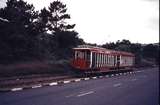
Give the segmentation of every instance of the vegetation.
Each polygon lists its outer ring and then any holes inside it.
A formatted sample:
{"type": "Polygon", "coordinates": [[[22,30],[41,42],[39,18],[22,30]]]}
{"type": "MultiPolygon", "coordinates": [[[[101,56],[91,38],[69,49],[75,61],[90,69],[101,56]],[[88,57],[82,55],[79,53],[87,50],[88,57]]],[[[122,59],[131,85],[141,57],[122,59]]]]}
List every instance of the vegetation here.
{"type": "MultiPolygon", "coordinates": [[[[7,0],[7,6],[0,9],[0,67],[2,75],[6,69],[2,67],[3,71],[2,72],[1,65],[6,64],[22,63],[28,61],[43,61],[47,66],[46,61],[51,61],[52,63],[58,60],[62,60],[66,63],[70,58],[72,54],[72,48],[78,45],[83,44],[90,44],[84,42],[83,39],[79,38],[78,33],[74,30],[75,24],[70,24],[65,20],[70,19],[70,15],[67,13],[67,9],[66,5],[59,1],[53,1],[48,8],[44,8],[40,11],[36,11],[33,5],[23,1],[24,0],[7,0]]],[[[145,46],[141,44],[136,43],[132,43],[128,40],[122,40],[115,43],[107,43],[101,46],[108,49],[111,49],[125,51],[134,53],[136,56],[136,65],[140,65],[144,59],[150,60],[154,61],[159,62],[159,58],[158,54],[159,50],[159,45],[150,44],[145,46]]],[[[51,65],[49,69],[53,71],[51,65]]],[[[41,62],[37,64],[42,64],[41,62]]],[[[31,66],[34,68],[34,65],[31,66]]],[[[22,68],[19,70],[22,70],[23,66],[22,68]]],[[[9,71],[6,72],[9,73],[9,71]]],[[[92,44],[95,45],[97,44],[92,44]]],[[[51,71],[46,71],[49,72],[51,71]]]]}
{"type": "Polygon", "coordinates": [[[0,17],[8,20],[8,22],[0,21],[0,49],[4,49],[0,51],[0,63],[12,63],[20,61],[37,60],[42,60],[50,58],[53,59],[58,59],[62,58],[66,59],[67,57],[71,55],[71,48],[79,44],[83,44],[83,40],[78,37],[78,33],[72,29],[75,27],[75,24],[71,25],[66,22],[65,20],[70,19],[70,15],[66,13],[67,9],[65,5],[59,1],[53,1],[47,9],[43,8],[40,12],[34,10],[34,6],[25,2],[22,0],[7,0],[7,5],[5,8],[1,8],[0,11],[0,17]],[[46,33],[50,30],[51,34],[46,33]]]}
{"type": "Polygon", "coordinates": [[[113,43],[107,43],[101,46],[108,49],[112,49],[116,50],[129,52],[134,53],[136,57],[135,62],[137,66],[147,66],[157,64],[159,63],[159,44],[148,44],[146,45],[138,43],[132,43],[128,40],[125,40],[125,39],[121,41],[118,40],[116,43],[111,42],[113,43]]]}

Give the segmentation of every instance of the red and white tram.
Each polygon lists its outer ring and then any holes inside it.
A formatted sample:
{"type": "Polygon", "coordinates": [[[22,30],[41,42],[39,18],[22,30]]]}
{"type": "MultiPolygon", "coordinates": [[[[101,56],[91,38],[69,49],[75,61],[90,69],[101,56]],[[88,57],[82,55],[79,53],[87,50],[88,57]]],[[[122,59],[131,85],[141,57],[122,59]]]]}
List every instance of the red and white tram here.
{"type": "Polygon", "coordinates": [[[90,46],[86,45],[81,45],[76,48],[73,48],[74,52],[74,56],[72,61],[71,63],[73,68],[80,70],[78,71],[91,72],[105,72],[117,70],[126,70],[128,68],[132,68],[134,65],[135,58],[134,54],[126,52],[120,51],[111,50],[103,48],[90,46]]]}

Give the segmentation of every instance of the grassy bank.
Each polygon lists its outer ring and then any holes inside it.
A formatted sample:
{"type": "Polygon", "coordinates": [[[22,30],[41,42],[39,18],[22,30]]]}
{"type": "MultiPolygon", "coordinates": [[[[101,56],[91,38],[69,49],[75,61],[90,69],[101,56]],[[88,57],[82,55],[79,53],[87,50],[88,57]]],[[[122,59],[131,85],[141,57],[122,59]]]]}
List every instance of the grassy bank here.
{"type": "Polygon", "coordinates": [[[27,62],[12,64],[4,65],[0,65],[0,78],[13,77],[19,76],[36,75],[48,75],[46,74],[53,75],[62,75],[69,74],[70,72],[70,70],[69,61],[65,60],[61,60],[59,61],[52,62],[46,61],[35,61],[27,62]]]}

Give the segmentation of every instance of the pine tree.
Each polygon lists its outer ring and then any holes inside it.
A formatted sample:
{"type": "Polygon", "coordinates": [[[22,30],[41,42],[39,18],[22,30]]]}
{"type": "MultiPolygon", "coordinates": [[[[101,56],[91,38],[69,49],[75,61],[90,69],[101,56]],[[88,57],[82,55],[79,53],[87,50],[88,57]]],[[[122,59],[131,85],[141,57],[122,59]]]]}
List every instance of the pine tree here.
{"type": "Polygon", "coordinates": [[[66,19],[70,19],[70,15],[66,13],[67,10],[66,5],[61,2],[57,0],[57,1],[52,2],[49,7],[49,14],[50,12],[49,18],[50,26],[49,28],[53,33],[59,31],[66,31],[70,29],[73,29],[75,25],[74,23],[73,25],[67,24],[66,19]]]}
{"type": "Polygon", "coordinates": [[[37,51],[36,49],[35,42],[37,39],[37,35],[39,34],[35,27],[35,20],[37,19],[38,15],[36,11],[34,10],[34,6],[29,4],[28,4],[22,0],[7,0],[7,6],[4,8],[0,9],[0,17],[8,20],[10,22],[8,22],[0,26],[3,27],[2,31],[0,31],[0,49],[2,49],[0,55],[1,53],[0,57],[7,61],[14,60],[23,59],[28,57],[32,57],[37,55],[37,51]]]}

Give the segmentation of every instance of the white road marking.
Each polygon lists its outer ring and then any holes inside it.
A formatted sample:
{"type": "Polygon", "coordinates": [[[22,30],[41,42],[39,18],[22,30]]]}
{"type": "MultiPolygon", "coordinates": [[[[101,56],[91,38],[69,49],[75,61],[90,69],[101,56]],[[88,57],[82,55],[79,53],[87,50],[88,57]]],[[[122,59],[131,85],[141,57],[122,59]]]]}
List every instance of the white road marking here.
{"type": "Polygon", "coordinates": [[[17,79],[17,81],[21,79],[17,78],[16,81],[17,79]]]}
{"type": "Polygon", "coordinates": [[[77,97],[79,97],[87,95],[94,93],[94,91],[90,91],[88,92],[77,95],[77,97]]]}
{"type": "Polygon", "coordinates": [[[136,81],[138,79],[133,79],[130,81],[136,81]]]}
{"type": "Polygon", "coordinates": [[[98,77],[93,77],[91,78],[96,79],[98,77]]]}
{"type": "Polygon", "coordinates": [[[81,79],[77,79],[75,80],[76,82],[81,81],[81,79]]]}
{"type": "Polygon", "coordinates": [[[36,86],[32,86],[32,88],[38,88],[43,86],[41,85],[34,85],[36,86]]]}
{"type": "Polygon", "coordinates": [[[79,92],[80,94],[85,93],[89,91],[92,91],[90,90],[86,91],[81,91],[79,92]]]}
{"type": "Polygon", "coordinates": [[[104,76],[99,76],[99,78],[102,78],[104,76]]]}
{"type": "Polygon", "coordinates": [[[11,89],[11,91],[18,91],[24,89],[22,88],[15,88],[11,89]]]}
{"type": "Polygon", "coordinates": [[[67,98],[74,96],[74,94],[69,94],[71,95],[64,96],[67,98]]]}
{"type": "Polygon", "coordinates": [[[114,84],[113,87],[118,87],[123,84],[121,83],[116,83],[118,84],[114,84]]]}
{"type": "Polygon", "coordinates": [[[51,86],[59,84],[56,82],[51,83],[49,85],[51,86]]]}
{"type": "Polygon", "coordinates": [[[107,79],[109,76],[110,75],[106,75],[107,79]]]}
{"type": "Polygon", "coordinates": [[[84,78],[84,80],[89,80],[89,78],[84,78]]]}
{"type": "Polygon", "coordinates": [[[62,81],[65,83],[70,83],[70,81],[62,81]]]}

